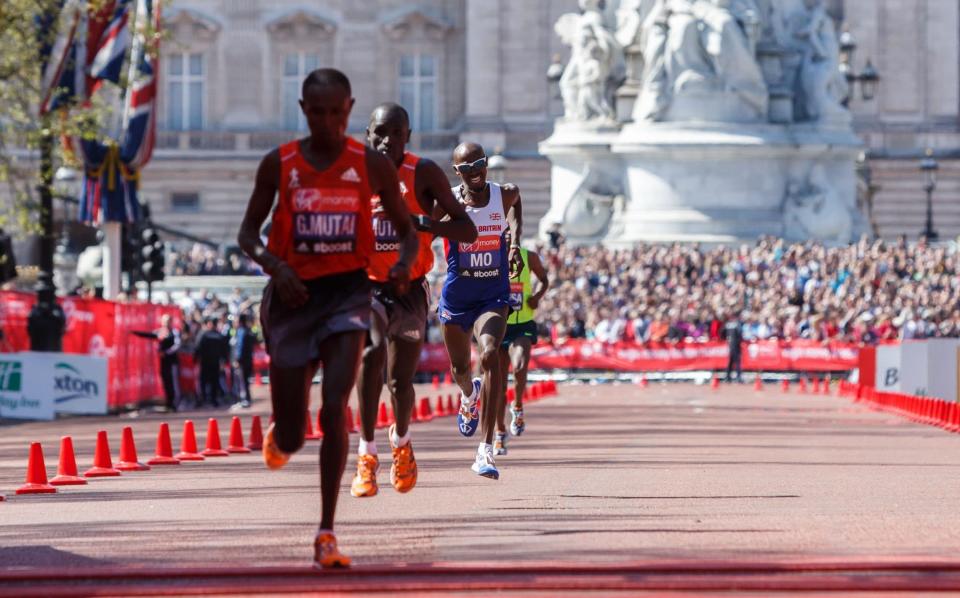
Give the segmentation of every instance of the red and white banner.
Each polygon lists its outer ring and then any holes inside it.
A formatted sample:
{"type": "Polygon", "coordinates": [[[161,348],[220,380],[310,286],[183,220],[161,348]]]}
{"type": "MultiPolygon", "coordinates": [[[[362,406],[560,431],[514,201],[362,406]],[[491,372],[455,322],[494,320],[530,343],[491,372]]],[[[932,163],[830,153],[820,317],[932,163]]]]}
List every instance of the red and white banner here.
{"type": "MultiPolygon", "coordinates": [[[[555,345],[544,343],[536,345],[532,352],[530,369],[594,370],[628,372],[661,371],[720,370],[726,368],[729,352],[725,342],[694,343],[677,345],[624,343],[609,344],[583,340],[569,340],[555,345]]],[[[744,344],[742,364],[743,370],[784,371],[840,371],[854,369],[858,364],[859,347],[841,343],[822,343],[808,340],[788,341],[771,340],[744,344]]],[[[449,361],[443,344],[424,345],[421,357],[419,372],[440,372],[449,370],[449,361]]]]}
{"type": "MultiPolygon", "coordinates": [[[[169,313],[178,327],[182,325],[179,308],[140,303],[123,304],[102,300],[67,297],[59,300],[66,317],[66,327],[63,340],[63,352],[108,357],[108,407],[112,409],[133,405],[164,395],[159,374],[159,359],[156,341],[134,335],[132,331],[152,331],[158,329],[162,315],[169,313]]],[[[28,317],[35,300],[35,294],[6,291],[0,293],[0,328],[7,339],[0,347],[1,352],[27,351],[30,345],[27,330],[28,317]]]]}

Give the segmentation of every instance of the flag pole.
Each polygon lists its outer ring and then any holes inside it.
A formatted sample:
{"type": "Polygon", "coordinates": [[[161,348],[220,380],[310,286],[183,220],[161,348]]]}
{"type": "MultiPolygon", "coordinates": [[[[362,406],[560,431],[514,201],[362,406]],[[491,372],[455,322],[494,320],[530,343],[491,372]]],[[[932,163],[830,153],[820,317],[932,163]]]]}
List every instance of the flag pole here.
{"type": "Polygon", "coordinates": [[[65,327],[65,318],[63,310],[56,301],[56,290],[53,276],[54,234],[52,185],[53,181],[53,152],[54,140],[51,129],[51,117],[49,113],[42,116],[42,135],[40,141],[40,183],[37,188],[40,198],[40,222],[41,226],[40,247],[40,270],[36,287],[37,300],[28,317],[28,330],[31,351],[54,352],[62,352],[62,339],[65,327]]]}

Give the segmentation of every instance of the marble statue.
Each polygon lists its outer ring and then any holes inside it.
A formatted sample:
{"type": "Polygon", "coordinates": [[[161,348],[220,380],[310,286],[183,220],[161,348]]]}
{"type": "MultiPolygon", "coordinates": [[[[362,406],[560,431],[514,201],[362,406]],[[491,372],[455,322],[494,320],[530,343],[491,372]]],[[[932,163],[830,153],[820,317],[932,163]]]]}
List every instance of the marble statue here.
{"type": "Polygon", "coordinates": [[[783,208],[784,216],[784,238],[793,241],[803,241],[813,239],[827,242],[848,243],[853,239],[854,219],[853,215],[842,199],[832,192],[833,188],[822,166],[816,163],[805,181],[792,180],[788,182],[783,208]]]}
{"type": "Polygon", "coordinates": [[[579,186],[572,195],[564,211],[561,224],[566,237],[574,239],[592,239],[605,232],[616,215],[623,213],[624,199],[620,185],[603,174],[588,167],[583,172],[579,186]]]}
{"type": "Polygon", "coordinates": [[[848,85],[839,68],[839,46],[834,25],[823,4],[823,0],[803,0],[802,7],[788,18],[787,28],[791,47],[800,54],[800,64],[795,91],[796,95],[795,112],[798,121],[828,121],[846,124],[850,122],[849,112],[841,105],[848,92],[848,85]]]}
{"type": "Polygon", "coordinates": [[[571,57],[562,74],[559,84],[564,106],[566,120],[583,122],[595,120],[610,122],[614,117],[613,94],[623,75],[623,51],[611,30],[607,28],[601,0],[580,0],[581,14],[567,13],[559,18],[554,28],[564,43],[571,46],[571,57]]]}
{"type": "Polygon", "coordinates": [[[725,120],[724,115],[715,113],[716,104],[710,96],[732,93],[755,121],[766,120],[768,97],[767,88],[755,56],[755,47],[760,31],[759,12],[752,0],[660,0],[647,16],[641,28],[641,34],[645,67],[642,90],[634,110],[634,121],[687,120],[725,120]],[[670,105],[684,95],[701,96],[700,106],[691,113],[669,118],[670,105]]]}

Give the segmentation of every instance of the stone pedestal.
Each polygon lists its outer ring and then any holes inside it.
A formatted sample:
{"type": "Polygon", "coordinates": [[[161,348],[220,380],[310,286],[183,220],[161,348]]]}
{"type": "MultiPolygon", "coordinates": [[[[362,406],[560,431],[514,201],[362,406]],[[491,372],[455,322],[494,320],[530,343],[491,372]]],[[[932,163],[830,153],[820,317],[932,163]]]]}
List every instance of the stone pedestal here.
{"type": "Polygon", "coordinates": [[[552,161],[552,204],[540,227],[544,232],[553,224],[560,221],[572,242],[628,246],[638,242],[696,241],[710,243],[728,243],[753,240],[764,234],[789,236],[808,235],[832,243],[848,242],[864,229],[864,220],[856,213],[854,165],[861,143],[849,130],[826,130],[803,125],[780,126],[771,124],[698,124],[659,123],[627,125],[619,131],[558,127],[553,136],[541,144],[540,151],[552,161]],[[852,226],[839,232],[827,222],[815,231],[799,230],[794,220],[784,219],[787,202],[812,216],[801,220],[817,222],[816,214],[849,216],[852,226]],[[815,202],[805,200],[816,190],[815,202]]]}

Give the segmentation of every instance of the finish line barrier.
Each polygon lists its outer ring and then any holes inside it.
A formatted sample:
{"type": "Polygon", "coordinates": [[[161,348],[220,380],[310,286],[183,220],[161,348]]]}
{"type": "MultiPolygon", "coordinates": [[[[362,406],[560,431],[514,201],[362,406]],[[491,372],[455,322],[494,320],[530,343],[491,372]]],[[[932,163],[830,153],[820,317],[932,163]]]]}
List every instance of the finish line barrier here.
{"type": "MultiPolygon", "coordinates": [[[[108,358],[108,381],[107,404],[109,410],[132,406],[163,395],[156,342],[150,339],[136,336],[132,331],[151,331],[159,328],[161,317],[166,313],[172,317],[177,327],[182,327],[182,315],[178,307],[139,303],[120,303],[104,300],[68,297],[57,299],[67,317],[62,349],[64,353],[93,355],[108,358]]],[[[0,291],[0,328],[6,337],[1,352],[17,352],[29,350],[30,343],[27,329],[28,316],[36,300],[35,294],[12,291],[0,291]]]]}

